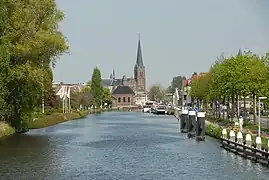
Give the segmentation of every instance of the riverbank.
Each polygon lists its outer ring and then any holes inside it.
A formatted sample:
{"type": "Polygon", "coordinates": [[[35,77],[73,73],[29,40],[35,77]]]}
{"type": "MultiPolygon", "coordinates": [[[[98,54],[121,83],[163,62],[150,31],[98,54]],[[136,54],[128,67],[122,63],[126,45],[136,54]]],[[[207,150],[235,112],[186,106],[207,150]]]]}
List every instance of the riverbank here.
{"type": "MultiPolygon", "coordinates": [[[[222,122],[211,122],[211,120],[207,119],[205,124],[206,126],[205,134],[214,138],[219,139],[221,138],[222,133],[222,129],[224,129],[224,127],[227,131],[227,138],[229,138],[229,134],[232,129],[236,134],[239,132],[239,128],[238,127],[231,124],[231,121],[230,123],[225,121],[225,120],[222,122]]],[[[250,134],[252,139],[252,144],[255,148],[256,146],[256,141],[257,133],[254,132],[257,131],[252,129],[247,128],[250,126],[246,126],[243,130],[242,135],[243,135],[243,139],[245,139],[246,134],[250,134]]],[[[268,151],[268,139],[266,136],[262,135],[261,134],[262,145],[262,149],[268,151]]]]}
{"type": "MultiPolygon", "coordinates": [[[[47,127],[51,126],[68,121],[72,120],[79,119],[83,118],[89,115],[89,114],[96,113],[100,112],[100,110],[90,111],[86,110],[84,111],[80,111],[69,113],[53,113],[49,115],[45,115],[41,114],[33,119],[28,125],[28,129],[38,129],[47,127]]],[[[16,130],[7,123],[5,122],[0,122],[0,139],[10,136],[16,133],[16,130]]]]}
{"type": "MultiPolygon", "coordinates": [[[[229,138],[230,129],[231,130],[233,130],[237,135],[237,133],[239,130],[239,128],[233,124],[235,123],[233,122],[228,120],[224,120],[216,119],[211,117],[207,117],[205,123],[205,133],[206,135],[217,139],[221,139],[222,133],[222,129],[224,129],[224,127],[227,131],[227,138],[229,138]]],[[[257,126],[254,126],[246,125],[242,133],[244,140],[246,135],[246,134],[250,134],[252,139],[252,144],[255,148],[256,146],[256,141],[257,133],[255,127],[257,126]]],[[[262,149],[268,151],[268,137],[261,135],[262,145],[262,149]]],[[[179,118],[175,116],[177,115],[173,115],[177,118],[179,118]]]]}
{"type": "Polygon", "coordinates": [[[31,123],[30,121],[28,128],[31,129],[38,129],[47,127],[51,126],[68,121],[72,120],[79,119],[83,118],[91,114],[91,112],[87,110],[83,111],[78,111],[70,113],[54,113],[50,115],[41,115],[38,117],[33,119],[31,123]]]}

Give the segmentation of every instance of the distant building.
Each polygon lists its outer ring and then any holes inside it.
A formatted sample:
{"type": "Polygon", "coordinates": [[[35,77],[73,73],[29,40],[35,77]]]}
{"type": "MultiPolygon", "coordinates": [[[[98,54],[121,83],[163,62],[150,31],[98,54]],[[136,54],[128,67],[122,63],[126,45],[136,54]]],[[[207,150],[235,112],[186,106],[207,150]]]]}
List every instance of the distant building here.
{"type": "Polygon", "coordinates": [[[57,83],[53,82],[55,83],[52,83],[52,86],[56,94],[58,92],[62,86],[66,86],[71,87],[71,92],[80,92],[81,90],[82,89],[88,85],[84,83],[62,83],[64,82],[57,83]]]}
{"type": "Polygon", "coordinates": [[[182,85],[183,85],[181,94],[182,104],[180,105],[185,106],[191,106],[193,98],[192,100],[192,97],[190,96],[191,84],[192,80],[197,79],[198,79],[202,76],[206,74],[205,73],[201,73],[198,75],[194,75],[190,78],[185,80],[184,79],[182,85]]]}
{"type": "Polygon", "coordinates": [[[135,93],[134,92],[131,88],[132,87],[126,86],[118,86],[113,92],[112,94],[113,98],[112,107],[130,107],[134,105],[134,97],[135,93]]]}

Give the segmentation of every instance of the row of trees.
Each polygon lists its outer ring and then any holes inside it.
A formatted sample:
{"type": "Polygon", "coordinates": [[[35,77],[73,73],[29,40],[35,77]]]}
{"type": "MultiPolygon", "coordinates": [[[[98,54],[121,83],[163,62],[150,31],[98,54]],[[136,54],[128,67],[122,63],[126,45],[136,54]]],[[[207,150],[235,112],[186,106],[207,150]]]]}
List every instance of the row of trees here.
{"type": "MultiPolygon", "coordinates": [[[[190,95],[196,99],[200,104],[200,106],[204,102],[213,102],[215,109],[221,109],[217,106],[220,104],[232,104],[232,108],[227,111],[232,113],[230,115],[236,114],[238,118],[238,101],[243,99],[245,114],[246,112],[246,98],[249,97],[253,99],[254,120],[255,120],[257,99],[260,96],[269,96],[269,76],[268,55],[260,56],[249,51],[241,53],[241,49],[236,56],[227,57],[221,56],[210,69],[207,74],[191,82],[191,90],[190,95]]],[[[219,116],[221,116],[219,111],[219,116]]]]}
{"type": "Polygon", "coordinates": [[[19,132],[27,129],[27,121],[33,112],[41,110],[42,99],[46,97],[43,96],[52,92],[52,66],[55,65],[57,58],[68,51],[68,46],[65,38],[59,30],[59,22],[63,21],[64,15],[57,7],[55,1],[47,0],[24,1],[20,0],[1,0],[0,3],[0,115],[1,119],[6,121],[12,125],[19,132]]]}
{"type": "Polygon", "coordinates": [[[97,67],[95,68],[94,68],[91,81],[88,82],[86,87],[84,88],[79,92],[75,92],[71,94],[71,103],[72,107],[77,109],[81,107],[79,106],[89,107],[93,106],[99,108],[100,106],[104,106],[105,104],[109,105],[112,103],[112,99],[109,88],[103,88],[101,73],[101,72],[97,67]]]}

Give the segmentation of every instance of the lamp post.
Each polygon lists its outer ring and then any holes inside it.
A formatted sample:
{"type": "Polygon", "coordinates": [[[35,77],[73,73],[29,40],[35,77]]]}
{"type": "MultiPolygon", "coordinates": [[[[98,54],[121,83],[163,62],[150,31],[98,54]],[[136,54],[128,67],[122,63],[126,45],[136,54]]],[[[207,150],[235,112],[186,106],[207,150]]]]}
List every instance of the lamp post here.
{"type": "Polygon", "coordinates": [[[260,106],[261,100],[267,99],[267,97],[258,97],[258,105],[259,103],[258,108],[258,112],[259,110],[258,115],[258,122],[259,120],[258,124],[259,122],[258,126],[259,130],[258,128],[258,134],[259,138],[260,136],[261,131],[260,133],[261,130],[261,125],[260,112],[260,106]]]}

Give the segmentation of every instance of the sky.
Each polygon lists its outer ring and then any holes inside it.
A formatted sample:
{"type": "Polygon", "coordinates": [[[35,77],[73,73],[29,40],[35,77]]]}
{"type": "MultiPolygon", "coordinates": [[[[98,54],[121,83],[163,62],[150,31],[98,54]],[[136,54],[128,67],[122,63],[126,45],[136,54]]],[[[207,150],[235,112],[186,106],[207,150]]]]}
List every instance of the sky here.
{"type": "Polygon", "coordinates": [[[78,0],[74,1],[68,0],[56,0],[58,6],[65,14],[65,19],[60,25],[61,30],[68,40],[70,48],[70,52],[60,57],[54,71],[54,82],[77,83],[81,83],[89,81],[94,67],[100,68],[103,78],[108,78],[114,67],[116,75],[119,79],[124,75],[131,77],[133,74],[134,65],[136,60],[138,33],[140,33],[143,57],[143,60],[146,67],[146,82],[148,87],[156,83],[160,84],[165,87],[170,85],[172,78],[179,75],[190,77],[193,72],[207,72],[210,67],[220,54],[228,55],[237,53],[239,49],[252,51],[259,54],[269,52],[269,0],[263,0],[144,0],[78,0]]]}

